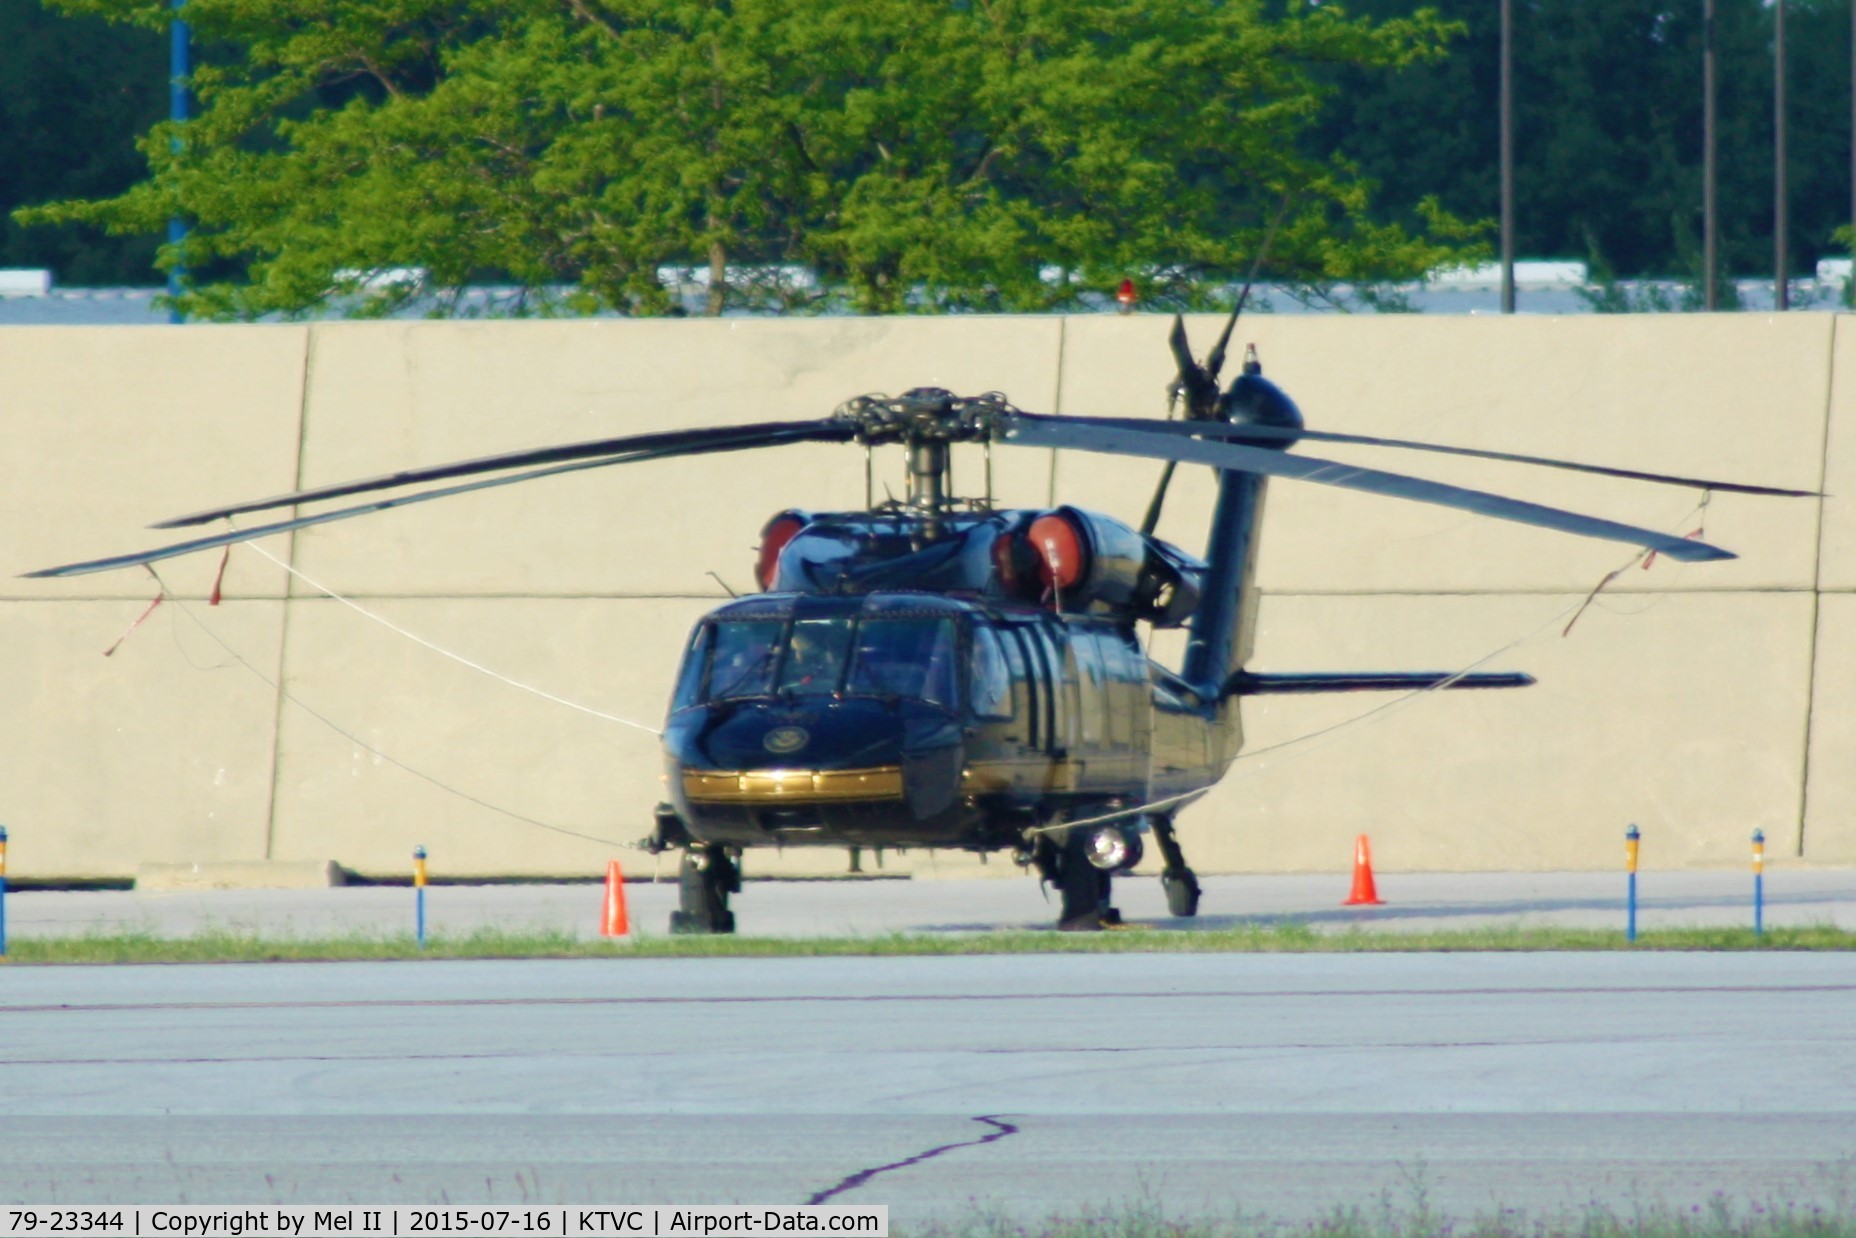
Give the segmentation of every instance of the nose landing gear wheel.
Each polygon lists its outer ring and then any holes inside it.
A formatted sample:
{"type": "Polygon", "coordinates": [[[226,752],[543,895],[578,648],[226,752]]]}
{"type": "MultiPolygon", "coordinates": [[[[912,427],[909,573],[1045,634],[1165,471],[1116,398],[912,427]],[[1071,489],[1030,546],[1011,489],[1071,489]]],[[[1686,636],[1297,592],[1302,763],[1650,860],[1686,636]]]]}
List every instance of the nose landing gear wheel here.
{"type": "Polygon", "coordinates": [[[680,908],[671,914],[670,927],[671,934],[732,934],[735,930],[734,914],[728,909],[728,895],[740,891],[739,869],[723,847],[711,845],[685,849],[679,872],[680,908]]]}

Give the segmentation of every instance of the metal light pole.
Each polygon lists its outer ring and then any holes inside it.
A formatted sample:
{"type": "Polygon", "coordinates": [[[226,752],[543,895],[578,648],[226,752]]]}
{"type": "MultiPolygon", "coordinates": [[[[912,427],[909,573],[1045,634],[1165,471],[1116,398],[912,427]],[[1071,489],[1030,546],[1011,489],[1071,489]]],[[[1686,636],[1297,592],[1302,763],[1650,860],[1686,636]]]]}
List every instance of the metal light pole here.
{"type": "Polygon", "coordinates": [[[1789,308],[1788,239],[1789,206],[1788,201],[1785,0],[1774,0],[1774,62],[1775,186],[1774,209],[1775,309],[1783,312],[1789,308]]]}
{"type": "MultiPolygon", "coordinates": [[[[187,84],[191,74],[190,53],[190,33],[187,23],[177,15],[186,0],[173,0],[172,6],[176,13],[170,29],[170,120],[177,124],[188,120],[190,108],[190,93],[187,84]]],[[[168,225],[168,241],[171,246],[179,246],[188,234],[185,222],[177,216],[170,218],[168,225]]],[[[183,266],[175,265],[168,270],[167,293],[170,298],[178,297],[185,273],[183,266]]],[[[169,321],[178,324],[185,320],[178,309],[170,307],[169,321]]],[[[181,141],[176,137],[173,149],[179,150],[181,141]]]]}
{"type": "Polygon", "coordinates": [[[1500,0],[1500,80],[1499,121],[1500,127],[1501,295],[1501,313],[1515,313],[1514,258],[1514,232],[1515,226],[1513,173],[1512,50],[1512,0],[1500,0]]]}
{"type": "Polygon", "coordinates": [[[1715,0],[1704,0],[1704,253],[1703,257],[1704,309],[1714,312],[1718,307],[1717,272],[1718,243],[1716,209],[1716,104],[1715,67],[1715,0]]]}

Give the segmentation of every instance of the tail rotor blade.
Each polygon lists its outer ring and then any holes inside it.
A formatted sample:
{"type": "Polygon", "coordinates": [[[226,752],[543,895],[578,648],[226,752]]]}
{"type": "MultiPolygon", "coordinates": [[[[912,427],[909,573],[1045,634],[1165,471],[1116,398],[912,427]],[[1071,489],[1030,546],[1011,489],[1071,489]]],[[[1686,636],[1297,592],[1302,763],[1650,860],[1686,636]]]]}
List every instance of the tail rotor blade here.
{"type": "Polygon", "coordinates": [[[1140,531],[1146,537],[1154,534],[1161,514],[1166,494],[1177,465],[1177,461],[1167,460],[1152,499],[1141,524],[1140,531]]]}
{"type": "Polygon", "coordinates": [[[1276,236],[1286,217],[1295,197],[1294,193],[1286,193],[1255,256],[1239,296],[1216,344],[1206,360],[1205,370],[1212,386],[1216,388],[1231,336],[1276,236]]]}

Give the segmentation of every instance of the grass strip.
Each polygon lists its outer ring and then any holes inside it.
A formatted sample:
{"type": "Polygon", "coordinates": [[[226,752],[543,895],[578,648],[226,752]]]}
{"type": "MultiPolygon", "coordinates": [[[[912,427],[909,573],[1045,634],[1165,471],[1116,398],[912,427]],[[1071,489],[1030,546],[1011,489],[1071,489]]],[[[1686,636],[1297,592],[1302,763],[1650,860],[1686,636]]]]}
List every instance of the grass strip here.
{"type": "Polygon", "coordinates": [[[485,959],[902,956],[1134,953],[1268,953],[1718,951],[1856,951],[1856,932],[1827,925],[1768,929],[1762,936],[1746,928],[1702,927],[1647,930],[1632,944],[1617,930],[1505,926],[1422,932],[1375,931],[1361,928],[1325,932],[1295,921],[1275,924],[1189,931],[1132,928],[1087,934],[1029,931],[809,938],[734,936],[659,936],[636,931],[624,939],[585,939],[565,930],[486,927],[463,933],[433,933],[422,951],[411,933],[359,933],[322,937],[265,936],[252,929],[210,928],[187,937],[165,937],[146,930],[102,932],[71,936],[14,936],[0,965],[485,959]]]}
{"type": "Polygon", "coordinates": [[[907,1227],[910,1238],[1856,1238],[1856,1213],[1846,1201],[1831,1207],[1780,1201],[1739,1205],[1717,1194],[1706,1202],[1681,1208],[1658,1203],[1619,1210],[1597,1203],[1581,1208],[1534,1214],[1503,1207],[1468,1217],[1452,1216],[1427,1206],[1395,1207],[1382,1200],[1374,1206],[1338,1208],[1315,1220],[1289,1221],[1235,1209],[1220,1218],[1181,1219],[1150,1203],[1106,1208],[1031,1223],[981,1214],[959,1221],[907,1227]]]}

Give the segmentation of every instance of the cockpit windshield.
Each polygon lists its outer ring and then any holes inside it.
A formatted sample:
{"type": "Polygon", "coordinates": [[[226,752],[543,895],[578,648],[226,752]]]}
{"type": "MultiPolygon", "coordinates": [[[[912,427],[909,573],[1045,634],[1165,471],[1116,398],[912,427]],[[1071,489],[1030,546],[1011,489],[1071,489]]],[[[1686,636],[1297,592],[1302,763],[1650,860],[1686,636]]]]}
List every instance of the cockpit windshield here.
{"type": "Polygon", "coordinates": [[[677,695],[677,707],[714,700],[788,693],[834,693],[914,698],[950,707],[956,703],[958,642],[954,619],[946,616],[834,616],[798,619],[789,625],[777,620],[726,620],[707,625],[692,647],[677,695]]]}
{"type": "Polygon", "coordinates": [[[948,706],[955,704],[955,665],[957,654],[953,620],[941,617],[925,618],[865,618],[858,625],[855,653],[845,691],[873,695],[910,697],[948,706]]]}

